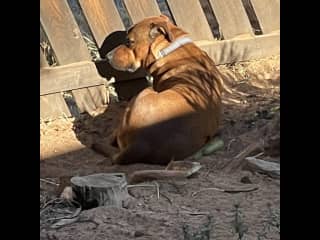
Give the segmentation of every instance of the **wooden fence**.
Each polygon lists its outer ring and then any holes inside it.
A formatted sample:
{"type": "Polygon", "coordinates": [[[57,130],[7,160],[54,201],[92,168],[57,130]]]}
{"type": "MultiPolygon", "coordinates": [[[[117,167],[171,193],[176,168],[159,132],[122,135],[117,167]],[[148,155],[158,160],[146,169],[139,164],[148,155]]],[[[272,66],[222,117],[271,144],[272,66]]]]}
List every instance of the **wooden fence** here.
{"type": "MultiPolygon", "coordinates": [[[[126,11],[128,15],[126,20],[134,23],[148,16],[166,14],[179,26],[188,31],[192,39],[215,60],[216,64],[222,64],[253,59],[257,59],[280,53],[280,0],[162,0],[76,0],[82,11],[97,47],[101,48],[106,36],[115,31],[126,29],[122,11],[126,11]],[[119,10],[119,3],[122,3],[125,8],[119,10]],[[163,6],[167,7],[163,11],[163,6]]],[[[50,67],[40,47],[40,114],[41,118],[56,118],[60,116],[71,116],[70,107],[66,102],[65,93],[70,93],[72,99],[75,103],[79,112],[92,112],[96,109],[107,104],[107,93],[105,77],[113,75],[120,80],[139,79],[143,77],[142,71],[134,74],[121,73],[108,68],[109,74],[101,74],[97,64],[93,62],[90,52],[70,7],[71,0],[40,0],[40,25],[50,44],[57,62],[57,66],[50,67]]]]}

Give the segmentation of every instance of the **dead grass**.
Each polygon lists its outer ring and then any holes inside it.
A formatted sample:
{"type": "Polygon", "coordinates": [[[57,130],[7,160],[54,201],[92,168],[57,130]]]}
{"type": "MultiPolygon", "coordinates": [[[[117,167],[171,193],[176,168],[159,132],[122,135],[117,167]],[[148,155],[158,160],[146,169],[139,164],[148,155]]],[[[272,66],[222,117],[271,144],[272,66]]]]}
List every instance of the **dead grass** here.
{"type": "Polygon", "coordinates": [[[52,67],[57,66],[57,64],[58,64],[52,48],[51,47],[48,41],[42,41],[40,44],[40,46],[46,59],[48,63],[48,65],[52,67]]]}
{"type": "Polygon", "coordinates": [[[220,71],[224,74],[225,78],[225,83],[230,85],[232,87],[237,84],[246,83],[246,82],[258,88],[279,89],[280,71],[280,55],[277,55],[261,59],[242,62],[235,63],[231,64],[219,65],[218,67],[220,71]]]}
{"type": "Polygon", "coordinates": [[[93,40],[93,38],[88,36],[89,35],[83,35],[83,38],[87,45],[87,47],[89,51],[93,61],[95,61],[99,59],[101,59],[100,56],[98,48],[96,44],[93,40]]]}
{"type": "Polygon", "coordinates": [[[243,214],[240,208],[240,205],[235,203],[234,208],[232,211],[234,214],[234,218],[231,223],[234,229],[236,235],[237,233],[238,240],[243,240],[243,237],[244,239],[246,233],[248,232],[249,228],[247,224],[246,225],[243,219],[243,214]]]}

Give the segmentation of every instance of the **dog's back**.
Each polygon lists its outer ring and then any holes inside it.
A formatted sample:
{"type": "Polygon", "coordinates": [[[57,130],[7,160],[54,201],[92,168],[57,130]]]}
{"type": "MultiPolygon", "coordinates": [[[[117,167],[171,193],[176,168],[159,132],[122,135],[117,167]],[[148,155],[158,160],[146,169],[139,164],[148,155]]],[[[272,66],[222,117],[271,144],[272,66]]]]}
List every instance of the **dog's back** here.
{"type": "Polygon", "coordinates": [[[218,128],[221,108],[221,77],[214,63],[208,56],[192,42],[188,42],[164,57],[156,59],[157,53],[162,46],[170,45],[170,39],[163,38],[166,34],[173,38],[177,37],[173,33],[179,34],[184,32],[160,16],[156,23],[163,28],[153,41],[148,41],[148,37],[151,33],[139,32],[148,30],[147,26],[152,25],[155,18],[142,21],[130,30],[129,38],[133,38],[134,45],[128,47],[122,46],[115,50],[109,57],[112,64],[119,69],[132,69],[143,64],[154,78],[153,89],[149,88],[144,90],[135,98],[131,101],[118,128],[117,141],[121,151],[115,158],[115,162],[121,164],[137,162],[143,162],[165,164],[173,159],[181,160],[195,152],[213,136],[218,128]],[[163,36],[160,33],[168,31],[163,36]],[[144,50],[144,54],[138,52],[144,50]]]}

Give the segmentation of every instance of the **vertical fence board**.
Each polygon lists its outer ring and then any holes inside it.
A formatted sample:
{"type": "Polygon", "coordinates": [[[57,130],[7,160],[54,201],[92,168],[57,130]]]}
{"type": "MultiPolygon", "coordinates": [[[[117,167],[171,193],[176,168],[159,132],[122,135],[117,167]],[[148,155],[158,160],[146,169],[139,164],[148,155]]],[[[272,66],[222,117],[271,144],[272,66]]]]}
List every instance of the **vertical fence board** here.
{"type": "Polygon", "coordinates": [[[113,1],[109,0],[79,0],[79,3],[85,16],[87,20],[91,30],[98,45],[100,47],[104,40],[107,35],[114,31],[119,30],[123,30],[125,29],[120,16],[115,5],[113,1]]]}
{"type": "Polygon", "coordinates": [[[45,119],[52,118],[56,118],[64,115],[68,117],[72,116],[71,115],[67,105],[62,96],[61,93],[55,93],[57,94],[53,94],[42,96],[40,96],[40,116],[45,119]]]}
{"type": "Polygon", "coordinates": [[[100,85],[102,86],[94,87],[89,87],[88,90],[91,96],[96,107],[99,107],[103,105],[107,104],[107,95],[106,90],[104,85],[100,85]]]}
{"type": "Polygon", "coordinates": [[[80,111],[80,113],[87,112],[89,113],[95,110],[96,108],[95,104],[88,89],[89,88],[82,88],[84,89],[73,90],[72,93],[74,99],[80,111]]]}
{"type": "Polygon", "coordinates": [[[252,30],[252,26],[251,28],[250,22],[243,6],[241,0],[210,0],[210,3],[217,19],[221,30],[224,37],[224,39],[231,39],[239,35],[248,34],[253,35],[252,30]]]}
{"type": "Polygon", "coordinates": [[[184,29],[185,31],[189,32],[192,39],[195,40],[214,40],[214,38],[210,28],[200,4],[198,0],[167,0],[168,5],[175,20],[177,25],[184,29]]]}
{"type": "Polygon", "coordinates": [[[156,0],[125,0],[125,5],[134,24],[135,23],[141,21],[143,18],[153,16],[158,16],[162,13],[161,12],[157,4],[156,0]]]}
{"type": "Polygon", "coordinates": [[[259,22],[262,29],[263,34],[266,34],[276,30],[280,29],[280,1],[278,0],[251,0],[251,2],[257,16],[259,22]]]}
{"type": "Polygon", "coordinates": [[[85,60],[90,60],[91,58],[86,45],[81,35],[79,28],[76,23],[71,11],[65,0],[40,0],[40,20],[57,58],[59,65],[67,64],[85,60]]]}

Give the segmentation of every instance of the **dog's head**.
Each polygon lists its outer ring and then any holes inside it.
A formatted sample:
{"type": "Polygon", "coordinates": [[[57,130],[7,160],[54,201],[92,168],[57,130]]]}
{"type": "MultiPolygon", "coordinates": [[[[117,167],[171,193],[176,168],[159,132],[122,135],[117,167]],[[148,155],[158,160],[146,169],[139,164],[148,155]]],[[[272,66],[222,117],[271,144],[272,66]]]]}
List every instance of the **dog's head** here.
{"type": "Polygon", "coordinates": [[[112,66],[117,70],[133,72],[142,67],[146,67],[156,59],[159,51],[167,46],[177,38],[188,33],[182,30],[172,23],[167,16],[163,15],[155,17],[149,17],[134,25],[128,30],[127,38],[127,42],[125,45],[121,45],[109,52],[106,56],[112,66]]]}

